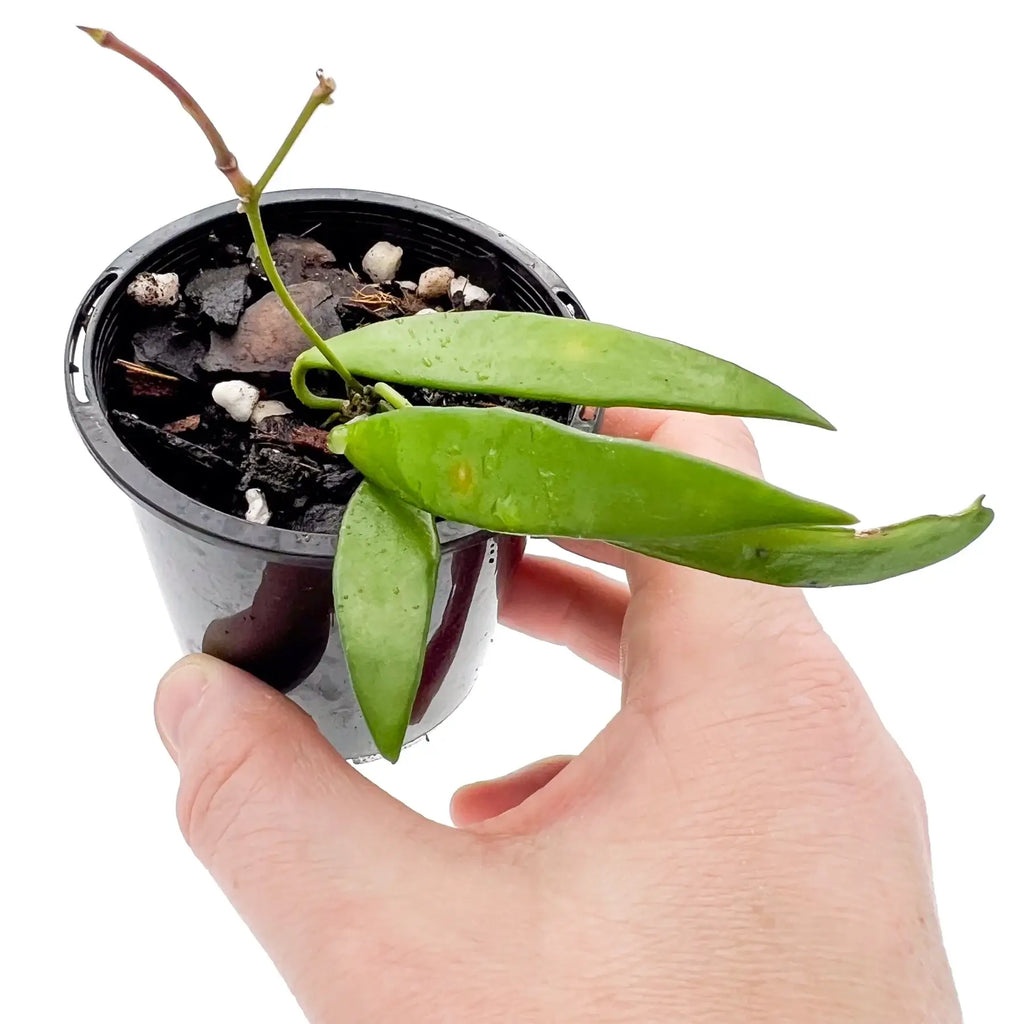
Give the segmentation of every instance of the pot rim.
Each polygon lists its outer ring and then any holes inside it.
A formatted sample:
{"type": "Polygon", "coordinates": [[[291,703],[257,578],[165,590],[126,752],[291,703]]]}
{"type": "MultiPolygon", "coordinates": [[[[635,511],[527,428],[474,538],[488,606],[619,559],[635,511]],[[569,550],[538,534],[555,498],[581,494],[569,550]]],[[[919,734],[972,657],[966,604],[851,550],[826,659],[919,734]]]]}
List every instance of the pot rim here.
{"type": "MultiPolygon", "coordinates": [[[[212,223],[235,211],[236,200],[230,200],[194,212],[169,223],[136,242],[110,263],[87,291],[77,309],[67,337],[64,370],[67,399],[73,419],[92,456],[114,482],[148,512],[195,536],[218,544],[270,554],[278,561],[317,563],[334,558],[337,537],[255,524],[212,508],[173,488],[150,470],[125,447],[101,408],[92,365],[92,354],[96,339],[96,328],[106,309],[154,252],[182,234],[212,223]]],[[[586,318],[583,308],[563,280],[537,256],[507,235],[473,218],[438,205],[398,195],[354,189],[308,188],[267,192],[260,203],[264,208],[303,202],[336,202],[384,206],[431,217],[476,235],[509,258],[521,264],[555,300],[562,316],[586,318]]],[[[443,551],[485,541],[494,534],[468,525],[441,521],[437,524],[443,551]]],[[[570,425],[589,431],[597,429],[601,412],[586,420],[580,407],[575,407],[570,425]]]]}

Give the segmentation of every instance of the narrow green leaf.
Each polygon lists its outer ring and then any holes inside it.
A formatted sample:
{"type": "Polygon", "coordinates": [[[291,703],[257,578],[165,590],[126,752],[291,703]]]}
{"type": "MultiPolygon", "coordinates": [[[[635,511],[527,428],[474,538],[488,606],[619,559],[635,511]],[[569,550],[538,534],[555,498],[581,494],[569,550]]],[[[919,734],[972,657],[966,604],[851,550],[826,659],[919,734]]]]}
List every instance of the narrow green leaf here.
{"type": "MultiPolygon", "coordinates": [[[[479,392],[603,407],[624,406],[675,409],[786,420],[833,429],[830,423],[801,401],[765,379],[730,362],[680,344],[607,325],[530,313],[478,311],[392,319],[376,323],[328,340],[327,345],[354,375],[397,384],[426,386],[459,392],[479,392]]],[[[293,386],[303,401],[317,402],[304,383],[310,369],[328,369],[328,361],[313,348],[300,356],[293,367],[293,386]]]]}
{"type": "Polygon", "coordinates": [[[633,541],[711,533],[785,523],[850,524],[857,519],[835,508],[793,495],[758,479],[689,455],[640,442],[586,434],[538,417],[505,409],[409,408],[356,420],[331,432],[331,450],[342,451],[365,476],[409,503],[445,518],[500,532],[633,541]]]}
{"type": "Polygon", "coordinates": [[[962,513],[948,516],[929,515],[874,530],[858,531],[830,526],[778,526],[667,541],[618,542],[620,546],[661,559],[721,575],[792,587],[829,587],[871,583],[917,570],[952,556],[978,538],[992,522],[993,514],[979,499],[962,513]]]}
{"type": "Polygon", "coordinates": [[[421,677],[441,551],[433,517],[364,480],[350,500],[341,527],[334,565],[334,596],[337,621],[353,687],[374,742],[383,757],[395,762],[400,753],[421,677]]]}

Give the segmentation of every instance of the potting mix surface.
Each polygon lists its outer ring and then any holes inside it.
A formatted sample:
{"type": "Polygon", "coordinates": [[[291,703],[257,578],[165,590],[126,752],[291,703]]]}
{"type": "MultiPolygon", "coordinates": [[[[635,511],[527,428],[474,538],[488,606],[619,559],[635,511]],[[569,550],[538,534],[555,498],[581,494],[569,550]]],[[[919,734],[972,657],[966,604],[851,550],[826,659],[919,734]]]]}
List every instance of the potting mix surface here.
{"type": "MultiPolygon", "coordinates": [[[[108,406],[111,421],[120,438],[151,471],[179,490],[214,509],[280,528],[313,533],[337,533],[345,506],[361,477],[345,458],[327,452],[326,411],[305,409],[292,394],[288,375],[294,359],[311,345],[273,292],[252,249],[247,252],[210,235],[205,267],[180,280],[171,268],[168,275],[141,275],[130,284],[127,302],[131,308],[108,380],[108,406]],[[247,382],[260,391],[253,414],[241,423],[212,398],[213,385],[227,380],[247,382]]],[[[502,308],[500,270],[477,259],[444,272],[407,279],[399,268],[394,280],[378,283],[364,268],[380,273],[369,253],[346,253],[343,260],[313,238],[280,234],[271,244],[272,255],[293,299],[324,339],[381,319],[469,308],[502,308]]],[[[399,386],[400,392],[413,404],[443,406],[503,405],[567,423],[572,408],[563,404],[399,386]]],[[[309,377],[312,388],[342,398],[341,378],[326,373],[309,377]]]]}

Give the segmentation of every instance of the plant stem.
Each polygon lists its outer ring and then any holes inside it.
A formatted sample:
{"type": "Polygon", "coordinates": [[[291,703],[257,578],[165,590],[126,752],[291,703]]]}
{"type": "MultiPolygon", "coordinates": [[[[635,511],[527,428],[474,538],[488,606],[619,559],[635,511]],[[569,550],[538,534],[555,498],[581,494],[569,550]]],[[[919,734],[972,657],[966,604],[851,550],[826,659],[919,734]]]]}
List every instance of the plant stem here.
{"type": "Polygon", "coordinates": [[[317,71],[318,84],[298,117],[289,133],[254,187],[251,201],[258,201],[275,173],[318,106],[333,103],[331,95],[335,87],[334,79],[324,76],[322,70],[317,71]]]}
{"type": "Polygon", "coordinates": [[[374,385],[373,390],[382,398],[395,409],[411,408],[411,403],[391,386],[383,382],[379,382],[374,385]]]}
{"type": "Polygon", "coordinates": [[[287,289],[274,263],[260,213],[258,195],[254,200],[241,204],[247,217],[260,259],[269,280],[279,299],[306,336],[321,353],[332,368],[342,377],[350,391],[361,393],[364,389],[343,365],[333,351],[320,336],[296,304],[287,289]]]}
{"type": "MultiPolygon", "coordinates": [[[[227,177],[240,200],[239,211],[246,214],[263,268],[278,298],[306,336],[322,354],[330,366],[342,377],[350,394],[364,394],[367,390],[348,371],[294,302],[276,268],[262,222],[259,206],[260,199],[269,182],[317,107],[332,102],[331,95],[335,88],[334,80],[317,70],[318,83],[284,141],[255,186],[242,172],[220,133],[192,95],[175,79],[160,66],[106,30],[77,26],[98,44],[120,54],[145,70],[171,91],[200,127],[214,150],[217,166],[227,177]]],[[[341,400],[319,399],[321,406],[333,408],[342,406],[341,400]]]]}
{"type": "Polygon", "coordinates": [[[162,68],[144,55],[122,41],[109,31],[81,26],[77,26],[102,47],[111,49],[130,60],[148,72],[168,88],[175,96],[189,115],[196,121],[214,150],[217,168],[228,178],[236,194],[245,201],[251,194],[253,189],[252,183],[239,169],[236,158],[227,147],[222,136],[191,94],[175,79],[162,68]]]}
{"type": "Polygon", "coordinates": [[[277,296],[303,332],[331,366],[343,379],[350,393],[360,393],[365,389],[350,373],[297,306],[280,276],[273,259],[263,224],[259,205],[263,192],[318,106],[332,102],[331,95],[335,87],[334,80],[317,71],[318,82],[291,129],[260,178],[240,205],[244,208],[262,265],[277,296]]]}

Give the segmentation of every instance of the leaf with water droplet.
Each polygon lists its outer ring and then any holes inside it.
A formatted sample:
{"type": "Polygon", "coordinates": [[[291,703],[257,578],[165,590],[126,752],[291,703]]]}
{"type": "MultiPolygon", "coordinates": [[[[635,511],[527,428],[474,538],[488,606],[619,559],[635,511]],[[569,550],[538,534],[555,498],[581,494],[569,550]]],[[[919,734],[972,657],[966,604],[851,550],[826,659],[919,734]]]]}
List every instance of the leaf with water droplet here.
{"type": "MultiPolygon", "coordinates": [[[[628,406],[687,410],[787,420],[831,428],[830,424],[806,404],[765,379],[730,362],[675,342],[592,322],[527,313],[498,312],[486,310],[394,319],[371,324],[328,340],[327,344],[353,373],[376,380],[462,392],[478,391],[483,381],[489,393],[529,399],[559,401],[594,407],[628,406]],[[433,364],[442,348],[452,357],[433,364]]],[[[314,349],[300,355],[292,373],[299,395],[306,394],[304,380],[308,370],[329,368],[325,357],[314,349]]]]}
{"type": "Polygon", "coordinates": [[[831,506],[802,498],[757,479],[686,454],[635,441],[590,435],[538,417],[502,408],[477,409],[420,407],[386,413],[349,424],[346,455],[367,477],[410,503],[451,520],[501,532],[615,540],[687,536],[785,523],[850,524],[856,518],[831,506]]]}
{"type": "Polygon", "coordinates": [[[439,542],[433,517],[367,481],[362,482],[349,502],[341,526],[333,574],[336,617],[353,688],[374,742],[383,756],[394,762],[399,756],[421,677],[440,556],[439,542]]]}

